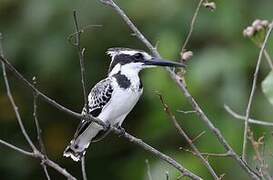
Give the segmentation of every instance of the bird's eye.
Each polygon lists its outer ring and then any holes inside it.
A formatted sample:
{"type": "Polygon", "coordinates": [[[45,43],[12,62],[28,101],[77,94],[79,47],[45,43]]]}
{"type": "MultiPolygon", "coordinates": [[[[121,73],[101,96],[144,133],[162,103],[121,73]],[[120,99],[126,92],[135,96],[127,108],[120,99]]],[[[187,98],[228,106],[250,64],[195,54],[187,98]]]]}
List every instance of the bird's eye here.
{"type": "Polygon", "coordinates": [[[143,59],[143,55],[140,53],[136,53],[134,56],[135,59],[139,60],[143,59]]]}

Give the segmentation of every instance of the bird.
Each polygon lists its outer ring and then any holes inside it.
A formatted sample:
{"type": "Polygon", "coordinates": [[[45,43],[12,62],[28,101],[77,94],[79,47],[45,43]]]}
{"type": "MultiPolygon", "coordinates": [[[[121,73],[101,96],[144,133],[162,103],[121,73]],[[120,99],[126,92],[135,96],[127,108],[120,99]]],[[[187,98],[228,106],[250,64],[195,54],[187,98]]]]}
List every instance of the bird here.
{"type": "MultiPolygon", "coordinates": [[[[106,78],[98,82],[91,90],[87,99],[88,100],[87,111],[85,107],[81,110],[83,115],[89,114],[99,119],[105,123],[118,128],[124,131],[124,130],[121,126],[126,117],[136,104],[143,92],[143,85],[138,73],[144,69],[158,66],[179,67],[185,68],[185,64],[161,59],[162,58],[155,57],[142,50],[127,48],[115,47],[117,48],[109,48],[106,52],[111,58],[111,62],[108,70],[108,74],[106,78]]],[[[105,129],[100,125],[85,119],[82,119],[74,135],[74,138],[70,141],[70,145],[66,147],[63,156],[70,157],[75,161],[79,161],[85,155],[86,151],[90,144],[106,134],[105,129]]]]}

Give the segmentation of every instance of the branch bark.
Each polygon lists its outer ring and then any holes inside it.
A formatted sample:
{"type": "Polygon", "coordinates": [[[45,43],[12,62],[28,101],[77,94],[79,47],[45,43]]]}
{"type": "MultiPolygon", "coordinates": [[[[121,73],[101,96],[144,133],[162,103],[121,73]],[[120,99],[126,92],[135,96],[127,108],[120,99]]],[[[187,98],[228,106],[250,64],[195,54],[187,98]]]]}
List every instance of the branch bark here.
{"type": "MultiPolygon", "coordinates": [[[[183,80],[178,76],[170,68],[166,68],[166,69],[170,76],[178,86],[188,101],[196,112],[198,116],[206,125],[213,133],[226,150],[232,154],[232,158],[236,161],[249,176],[254,179],[259,179],[259,175],[251,169],[249,167],[232,148],[223,136],[219,129],[215,127],[200,107],[199,105],[189,92],[183,80]]],[[[103,4],[107,5],[112,8],[113,8],[116,13],[120,16],[133,32],[140,41],[151,51],[153,55],[160,58],[160,55],[157,50],[145,37],[138,29],[133,23],[119,6],[112,0],[100,0],[103,4]]]]}

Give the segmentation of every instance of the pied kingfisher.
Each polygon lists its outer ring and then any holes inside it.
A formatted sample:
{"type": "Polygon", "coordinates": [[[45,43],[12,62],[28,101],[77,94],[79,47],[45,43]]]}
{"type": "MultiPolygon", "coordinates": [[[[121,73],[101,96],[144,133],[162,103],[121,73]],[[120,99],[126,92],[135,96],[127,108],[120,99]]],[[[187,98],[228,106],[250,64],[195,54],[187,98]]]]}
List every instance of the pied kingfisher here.
{"type": "MultiPolygon", "coordinates": [[[[107,54],[111,56],[111,61],[108,72],[108,76],[95,85],[88,96],[88,103],[89,113],[93,116],[98,118],[104,122],[113,126],[119,127],[123,130],[121,126],[125,118],[135,105],[139,99],[143,91],[142,83],[139,77],[139,73],[142,69],[150,67],[159,66],[184,67],[185,65],[180,63],[172,62],[153,57],[144,51],[126,48],[108,48],[107,54]]],[[[107,133],[103,129],[103,127],[94,122],[92,122],[83,119],[79,125],[73,139],[65,150],[63,155],[66,157],[70,157],[75,161],[79,161],[86,151],[90,143],[96,140],[98,136],[104,135],[107,133]]],[[[86,114],[86,109],[83,108],[82,114],[86,114]]]]}

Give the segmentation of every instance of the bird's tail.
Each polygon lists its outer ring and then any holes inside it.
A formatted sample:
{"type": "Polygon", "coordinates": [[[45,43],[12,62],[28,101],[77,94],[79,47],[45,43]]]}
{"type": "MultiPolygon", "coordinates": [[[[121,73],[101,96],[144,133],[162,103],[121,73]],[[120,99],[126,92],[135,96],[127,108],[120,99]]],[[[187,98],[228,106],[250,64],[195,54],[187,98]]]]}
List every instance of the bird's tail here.
{"type": "Polygon", "coordinates": [[[86,150],[90,144],[92,139],[95,137],[102,128],[102,127],[94,123],[90,123],[84,124],[86,123],[81,123],[75,135],[73,140],[71,141],[69,146],[66,148],[63,154],[63,156],[67,157],[71,157],[74,161],[78,161],[85,155],[86,151],[86,150]]]}
{"type": "Polygon", "coordinates": [[[81,160],[82,156],[84,156],[86,152],[86,148],[80,148],[80,146],[79,146],[75,143],[76,142],[72,140],[70,143],[70,145],[66,147],[66,148],[63,154],[64,157],[71,157],[73,160],[79,162],[77,161],[81,160]]]}

